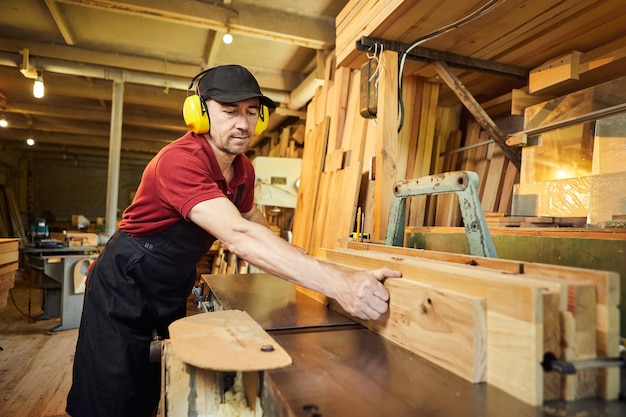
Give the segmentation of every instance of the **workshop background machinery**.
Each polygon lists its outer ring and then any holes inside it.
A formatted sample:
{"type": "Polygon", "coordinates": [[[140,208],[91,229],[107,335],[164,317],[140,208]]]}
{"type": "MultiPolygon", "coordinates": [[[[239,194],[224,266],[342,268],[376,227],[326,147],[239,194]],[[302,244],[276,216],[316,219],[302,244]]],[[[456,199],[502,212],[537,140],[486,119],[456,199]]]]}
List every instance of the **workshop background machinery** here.
{"type": "Polygon", "coordinates": [[[43,314],[36,319],[60,318],[60,324],[52,330],[59,331],[79,328],[84,296],[84,284],[90,264],[94,261],[98,254],[97,247],[84,246],[47,248],[30,246],[23,249],[25,265],[31,272],[35,285],[41,289],[42,295],[41,299],[43,314]]]}

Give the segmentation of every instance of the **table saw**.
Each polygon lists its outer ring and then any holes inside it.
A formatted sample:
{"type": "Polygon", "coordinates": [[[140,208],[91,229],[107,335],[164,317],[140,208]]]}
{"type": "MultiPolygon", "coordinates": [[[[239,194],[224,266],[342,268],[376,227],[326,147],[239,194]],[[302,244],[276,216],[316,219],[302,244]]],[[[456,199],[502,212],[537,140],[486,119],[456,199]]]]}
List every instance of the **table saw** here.
{"type": "Polygon", "coordinates": [[[89,265],[94,261],[98,254],[97,247],[84,246],[70,247],[65,246],[53,247],[45,247],[27,246],[22,250],[25,265],[31,272],[35,285],[41,288],[42,307],[43,313],[38,319],[60,318],[60,324],[50,331],[60,331],[78,328],[81,316],[84,296],[84,288],[80,289],[76,284],[76,278],[85,279],[89,265]]]}
{"type": "Polygon", "coordinates": [[[202,275],[208,288],[205,303],[215,310],[241,310],[247,312],[264,330],[268,332],[293,359],[293,364],[287,367],[262,372],[261,395],[264,416],[391,416],[395,417],[424,415],[433,416],[576,416],[621,417],[626,415],[626,401],[623,394],[615,401],[588,399],[569,402],[549,401],[535,408],[486,383],[472,384],[420,357],[296,290],[296,286],[269,274],[244,274],[240,275],[202,275]]]}

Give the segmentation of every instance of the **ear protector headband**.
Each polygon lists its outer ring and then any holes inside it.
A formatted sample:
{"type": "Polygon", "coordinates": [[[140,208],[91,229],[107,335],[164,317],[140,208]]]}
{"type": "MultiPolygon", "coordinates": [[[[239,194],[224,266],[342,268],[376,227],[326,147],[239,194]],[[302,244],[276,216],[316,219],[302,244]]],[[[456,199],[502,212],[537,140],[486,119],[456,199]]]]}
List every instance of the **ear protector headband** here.
{"type": "MultiPolygon", "coordinates": [[[[196,88],[196,94],[187,96],[183,105],[183,116],[185,123],[190,130],[198,134],[204,134],[209,132],[210,126],[210,120],[206,102],[199,93],[197,85],[196,88]]],[[[254,136],[258,136],[267,129],[269,122],[269,109],[264,105],[260,104],[259,111],[259,116],[254,131],[254,136]]],[[[192,87],[196,79],[212,69],[201,72],[193,77],[188,87],[189,91],[192,87]]]]}

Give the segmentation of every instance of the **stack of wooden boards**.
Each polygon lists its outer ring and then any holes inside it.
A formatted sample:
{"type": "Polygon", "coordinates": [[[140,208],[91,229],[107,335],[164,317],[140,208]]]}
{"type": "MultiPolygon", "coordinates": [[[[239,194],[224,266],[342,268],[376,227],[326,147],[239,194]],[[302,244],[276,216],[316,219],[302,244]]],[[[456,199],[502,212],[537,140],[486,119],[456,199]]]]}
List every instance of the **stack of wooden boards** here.
{"type": "MultiPolygon", "coordinates": [[[[248,273],[249,265],[247,261],[238,258],[234,253],[229,251],[221,241],[215,241],[208,253],[213,255],[212,265],[209,273],[216,274],[248,273]]],[[[200,281],[199,277],[197,281],[200,281]]]]}
{"type": "MultiPolygon", "coordinates": [[[[324,84],[317,91],[307,109],[305,140],[299,189],[293,227],[293,243],[314,255],[318,255],[319,248],[332,247],[338,238],[344,238],[354,231],[357,206],[361,207],[364,214],[363,232],[370,234],[373,239],[384,239],[387,227],[395,181],[417,178],[433,174],[458,170],[474,170],[479,172],[481,201],[486,211],[510,211],[511,194],[518,172],[494,143],[467,151],[445,155],[446,151],[455,150],[465,142],[470,145],[489,138],[476,122],[469,122],[465,138],[460,128],[461,106],[444,107],[437,104],[441,84],[414,76],[404,76],[402,82],[404,113],[402,128],[398,133],[397,95],[389,92],[397,90],[397,53],[385,51],[380,57],[378,88],[378,116],[376,120],[363,118],[359,111],[361,71],[337,66],[333,54],[326,59],[324,84]]],[[[460,226],[461,216],[455,194],[449,195],[412,197],[408,203],[407,222],[408,226],[460,226]]]]}
{"type": "Polygon", "coordinates": [[[18,268],[19,264],[19,239],[15,238],[0,238],[0,308],[7,307],[9,290],[14,287],[15,276],[15,272],[18,268]]]}
{"type": "Polygon", "coordinates": [[[553,352],[560,360],[573,361],[619,355],[619,274],[611,272],[446,253],[355,242],[346,240],[342,246],[325,251],[327,260],[345,268],[371,269],[384,266],[400,270],[404,277],[400,279],[388,279],[385,284],[390,293],[390,311],[379,320],[361,323],[373,330],[473,383],[486,382],[531,405],[539,405],[548,400],[557,399],[571,400],[596,396],[610,401],[619,396],[620,368],[587,369],[565,376],[553,372],[545,373],[541,365],[545,352],[553,352]]]}

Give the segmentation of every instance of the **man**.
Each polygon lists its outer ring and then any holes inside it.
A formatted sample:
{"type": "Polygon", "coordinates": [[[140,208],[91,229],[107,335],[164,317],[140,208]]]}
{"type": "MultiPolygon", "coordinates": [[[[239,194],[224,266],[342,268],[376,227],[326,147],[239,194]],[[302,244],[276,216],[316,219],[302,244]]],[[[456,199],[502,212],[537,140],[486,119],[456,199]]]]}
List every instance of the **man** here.
{"type": "Polygon", "coordinates": [[[118,229],[93,265],[88,278],[74,364],[72,387],[68,395],[67,411],[72,417],[123,416],[141,417],[153,415],[158,404],[160,387],[160,366],[149,362],[149,347],[154,331],[165,338],[171,322],[185,315],[186,301],[195,282],[195,266],[217,238],[222,241],[229,250],[262,270],[317,291],[337,300],[347,312],[363,319],[376,319],[387,310],[388,292],[380,281],[387,277],[398,277],[401,273],[384,268],[372,271],[346,272],[319,261],[275,235],[268,227],[264,216],[253,204],[255,176],[251,162],[244,154],[257,126],[262,106],[275,108],[274,102],[262,94],[256,80],[248,70],[239,66],[229,65],[210,69],[193,78],[202,77],[198,83],[199,120],[188,123],[193,130],[162,149],[147,166],[132,204],[125,210],[118,229]]]}

